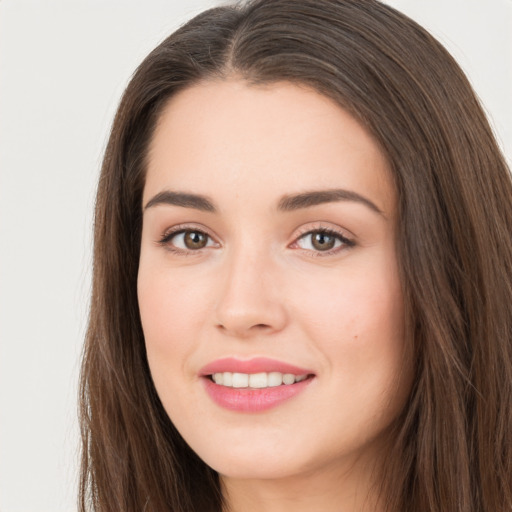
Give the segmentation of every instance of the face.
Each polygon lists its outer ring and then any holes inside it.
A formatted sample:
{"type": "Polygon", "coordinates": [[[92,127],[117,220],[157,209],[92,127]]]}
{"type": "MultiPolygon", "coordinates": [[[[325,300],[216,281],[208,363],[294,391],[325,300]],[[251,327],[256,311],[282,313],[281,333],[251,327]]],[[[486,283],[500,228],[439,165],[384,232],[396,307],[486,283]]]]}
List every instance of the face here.
{"type": "Polygon", "coordinates": [[[396,199],[388,164],[376,143],[355,119],[326,97],[308,89],[285,83],[254,87],[236,79],[203,83],[174,95],[162,113],[151,144],[143,202],[144,214],[138,282],[139,304],[150,369],[159,396],[171,420],[194,451],[224,477],[275,478],[304,474],[329,468],[346,468],[356,460],[375,457],[384,432],[401,410],[409,390],[409,378],[404,356],[404,315],[395,248],[396,199]]]}

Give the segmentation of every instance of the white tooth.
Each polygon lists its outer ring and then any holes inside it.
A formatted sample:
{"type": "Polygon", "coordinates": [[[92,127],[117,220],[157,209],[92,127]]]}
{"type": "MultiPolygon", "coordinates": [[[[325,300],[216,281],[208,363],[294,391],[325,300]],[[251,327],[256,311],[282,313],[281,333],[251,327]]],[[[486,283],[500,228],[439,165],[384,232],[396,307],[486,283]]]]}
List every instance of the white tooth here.
{"type": "Polygon", "coordinates": [[[233,388],[243,388],[248,387],[249,383],[249,376],[248,374],[240,373],[233,373],[232,376],[232,384],[233,388]]]}
{"type": "Polygon", "coordinates": [[[225,372],[221,372],[212,374],[212,379],[216,384],[235,388],[246,388],[248,387],[258,389],[269,387],[276,387],[283,384],[288,385],[294,384],[296,382],[300,382],[306,379],[308,375],[283,374],[279,372],[261,372],[257,374],[252,374],[225,372]]]}
{"type": "Polygon", "coordinates": [[[283,381],[283,377],[282,373],[278,372],[271,372],[269,373],[268,374],[267,385],[270,387],[274,387],[279,386],[281,385],[283,381]]]}
{"type": "Polygon", "coordinates": [[[263,388],[267,387],[267,373],[259,373],[255,374],[250,374],[249,377],[249,387],[254,388],[263,388]]]}
{"type": "Polygon", "coordinates": [[[295,381],[295,375],[291,374],[284,374],[283,377],[283,384],[289,385],[294,383],[295,381]]]}

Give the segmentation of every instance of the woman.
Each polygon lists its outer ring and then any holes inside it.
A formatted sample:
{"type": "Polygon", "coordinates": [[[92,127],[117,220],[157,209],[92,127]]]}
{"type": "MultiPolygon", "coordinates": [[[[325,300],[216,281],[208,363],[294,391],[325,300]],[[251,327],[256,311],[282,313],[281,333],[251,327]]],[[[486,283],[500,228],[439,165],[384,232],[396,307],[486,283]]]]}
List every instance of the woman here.
{"type": "Polygon", "coordinates": [[[504,511],[512,508],[512,284],[512,188],[510,175],[473,91],[455,62],[435,40],[407,17],[373,0],[257,1],[209,10],[193,19],[156,48],[138,68],[122,99],[107,148],[97,197],[93,299],[82,374],[83,451],[80,510],[165,511],[313,510],[396,511],[504,511]]]}

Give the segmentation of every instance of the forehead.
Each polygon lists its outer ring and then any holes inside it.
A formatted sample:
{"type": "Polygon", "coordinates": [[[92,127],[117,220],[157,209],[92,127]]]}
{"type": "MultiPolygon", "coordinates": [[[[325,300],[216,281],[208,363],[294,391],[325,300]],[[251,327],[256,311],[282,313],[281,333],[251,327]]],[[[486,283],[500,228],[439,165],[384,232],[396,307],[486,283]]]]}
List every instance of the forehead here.
{"type": "Polygon", "coordinates": [[[172,97],[161,113],[150,147],[144,201],[165,189],[189,191],[218,197],[219,201],[232,200],[237,194],[246,201],[258,198],[271,201],[284,194],[298,193],[308,190],[344,188],[370,196],[381,210],[390,214],[394,208],[395,196],[387,160],[372,136],[350,115],[333,101],[311,89],[284,82],[261,86],[249,85],[241,79],[204,82],[184,90],[172,97]]]}

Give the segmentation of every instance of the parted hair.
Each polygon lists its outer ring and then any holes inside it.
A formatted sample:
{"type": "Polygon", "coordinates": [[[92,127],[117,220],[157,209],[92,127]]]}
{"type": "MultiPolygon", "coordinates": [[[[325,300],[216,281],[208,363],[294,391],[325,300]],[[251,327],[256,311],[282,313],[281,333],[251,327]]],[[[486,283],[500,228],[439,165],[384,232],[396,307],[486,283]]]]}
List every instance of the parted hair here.
{"type": "Polygon", "coordinates": [[[153,50],[136,70],[121,100],[106,149],[99,182],[95,214],[92,300],[81,373],[80,402],[82,449],[79,504],[81,512],[221,512],[223,504],[218,475],[186,445],[162,407],[150,375],[139,314],[136,287],[141,235],[142,201],[148,146],[164,104],[178,91],[203,81],[236,76],[253,85],[286,81],[307,86],[335,100],[371,133],[388,159],[398,197],[397,255],[406,308],[407,338],[414,361],[414,382],[406,406],[394,424],[380,491],[389,512],[512,512],[512,178],[482,109],[464,74],[442,45],[408,17],[375,0],[258,0],[210,9],[185,24],[153,50]]]}

